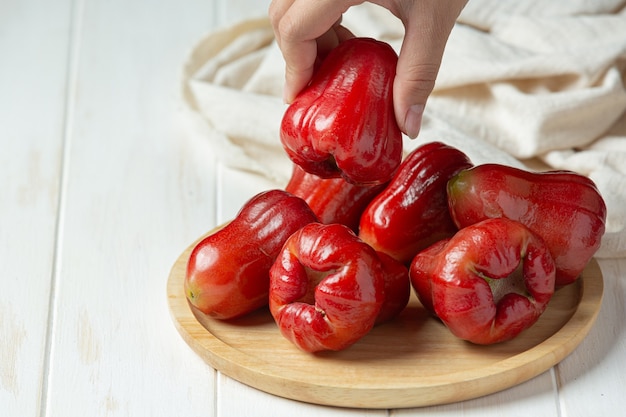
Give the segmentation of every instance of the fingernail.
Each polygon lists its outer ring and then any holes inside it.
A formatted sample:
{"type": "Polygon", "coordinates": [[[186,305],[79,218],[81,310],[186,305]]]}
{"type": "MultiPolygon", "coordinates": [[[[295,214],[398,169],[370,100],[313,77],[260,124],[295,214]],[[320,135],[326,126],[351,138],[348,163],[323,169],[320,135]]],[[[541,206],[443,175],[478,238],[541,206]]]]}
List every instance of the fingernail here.
{"type": "Polygon", "coordinates": [[[404,124],[405,129],[405,133],[412,139],[416,138],[419,133],[421,125],[423,112],[424,112],[424,105],[420,104],[415,104],[410,106],[406,114],[404,124]]]}

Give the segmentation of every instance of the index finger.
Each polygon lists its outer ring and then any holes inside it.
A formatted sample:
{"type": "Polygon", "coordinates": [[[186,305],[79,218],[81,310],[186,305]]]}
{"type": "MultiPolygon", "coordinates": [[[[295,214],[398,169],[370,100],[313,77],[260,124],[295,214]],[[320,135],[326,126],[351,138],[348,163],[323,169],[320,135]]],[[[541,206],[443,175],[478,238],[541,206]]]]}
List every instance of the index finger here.
{"type": "Polygon", "coordinates": [[[329,0],[321,0],[316,2],[295,0],[275,24],[274,30],[286,64],[285,73],[285,86],[284,97],[287,102],[292,101],[296,94],[304,88],[309,81],[313,73],[317,56],[317,40],[330,30],[340,19],[342,15],[350,6],[349,2],[345,2],[329,0]]]}

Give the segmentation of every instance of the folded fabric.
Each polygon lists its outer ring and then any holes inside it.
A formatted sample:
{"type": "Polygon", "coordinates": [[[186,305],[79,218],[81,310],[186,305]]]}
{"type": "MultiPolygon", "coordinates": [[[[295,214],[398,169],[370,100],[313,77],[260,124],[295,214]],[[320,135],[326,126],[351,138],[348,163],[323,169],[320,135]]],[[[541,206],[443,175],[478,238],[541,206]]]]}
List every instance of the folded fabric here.
{"type": "MultiPolygon", "coordinates": [[[[547,169],[568,169],[588,176],[595,181],[608,205],[607,230],[597,257],[626,257],[626,40],[626,1],[608,0],[589,1],[525,0],[509,2],[494,0],[470,0],[450,36],[434,91],[429,99],[419,139],[404,138],[405,153],[428,141],[443,141],[466,152],[475,164],[493,162],[534,169],[538,161],[547,169]]],[[[291,164],[280,144],[279,125],[286,106],[281,99],[284,76],[284,63],[267,17],[248,20],[209,34],[196,45],[184,66],[183,94],[190,134],[198,134],[210,140],[223,163],[268,177],[282,187],[291,174],[291,164]]],[[[399,51],[404,33],[402,24],[384,8],[367,3],[348,9],[342,23],[358,36],[367,36],[386,41],[399,51]]]]}

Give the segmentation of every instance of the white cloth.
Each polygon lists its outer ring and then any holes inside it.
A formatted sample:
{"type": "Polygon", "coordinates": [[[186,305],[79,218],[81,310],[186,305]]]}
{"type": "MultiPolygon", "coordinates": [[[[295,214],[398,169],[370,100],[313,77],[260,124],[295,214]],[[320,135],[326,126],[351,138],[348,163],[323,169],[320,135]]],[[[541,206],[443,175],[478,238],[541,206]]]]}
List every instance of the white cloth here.
{"type": "MultiPolygon", "coordinates": [[[[466,152],[475,164],[493,162],[531,168],[538,160],[549,168],[572,170],[588,176],[595,181],[608,206],[607,230],[597,257],[625,257],[626,250],[626,0],[519,0],[513,3],[494,0],[470,0],[450,36],[434,91],[427,104],[421,132],[417,140],[404,139],[406,153],[425,142],[436,140],[445,142],[466,152]]],[[[183,94],[191,133],[201,135],[212,141],[220,157],[226,164],[267,176],[280,186],[285,184],[291,172],[291,165],[279,142],[279,125],[286,106],[282,101],[284,64],[267,17],[259,17],[209,34],[196,45],[184,67],[183,94]]],[[[403,28],[399,21],[385,9],[366,3],[349,9],[342,22],[358,36],[368,36],[389,42],[398,52],[403,38],[403,28]]]]}

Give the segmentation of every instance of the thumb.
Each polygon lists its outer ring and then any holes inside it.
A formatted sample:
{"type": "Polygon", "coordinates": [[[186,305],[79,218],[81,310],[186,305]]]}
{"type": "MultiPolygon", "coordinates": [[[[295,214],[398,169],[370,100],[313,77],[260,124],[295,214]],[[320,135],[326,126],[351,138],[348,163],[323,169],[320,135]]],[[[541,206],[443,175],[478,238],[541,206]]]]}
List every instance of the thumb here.
{"type": "Polygon", "coordinates": [[[414,6],[410,8],[402,18],[405,25],[405,35],[399,55],[393,90],[394,98],[394,108],[397,122],[401,130],[411,138],[417,137],[421,126],[422,118],[427,100],[433,89],[438,74],[447,40],[456,20],[465,2],[458,8],[450,7],[450,2],[436,1],[413,2],[414,6]],[[441,2],[445,4],[447,8],[441,6],[441,2]]]}

